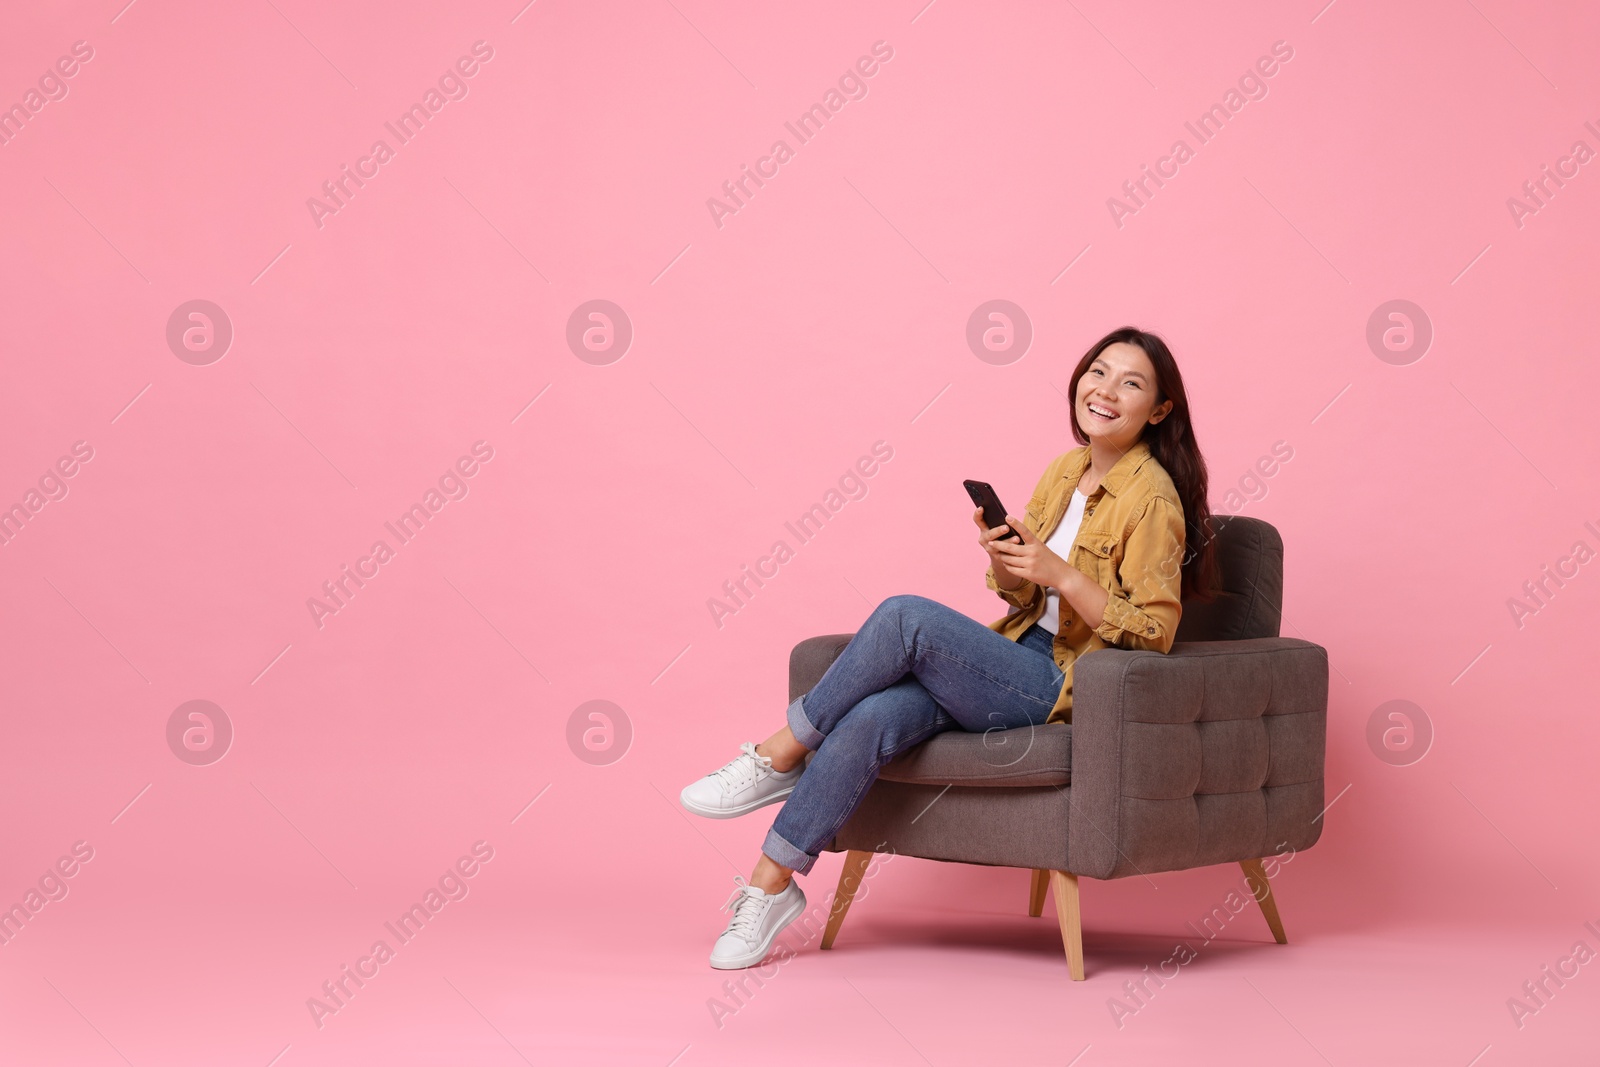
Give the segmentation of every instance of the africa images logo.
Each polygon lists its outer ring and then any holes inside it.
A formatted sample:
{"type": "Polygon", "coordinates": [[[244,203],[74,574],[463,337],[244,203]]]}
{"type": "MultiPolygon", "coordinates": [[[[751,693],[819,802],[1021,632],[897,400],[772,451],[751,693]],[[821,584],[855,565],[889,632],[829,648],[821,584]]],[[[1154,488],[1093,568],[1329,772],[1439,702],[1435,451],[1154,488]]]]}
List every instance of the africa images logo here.
{"type": "Polygon", "coordinates": [[[354,167],[341,163],[339,176],[322,183],[322,200],[315,196],[307,199],[306,205],[316,229],[323,230],[325,217],[338,214],[365,184],[379,175],[382,167],[395,158],[398,147],[407,144],[423,131],[429,121],[441,111],[448,102],[465,99],[470,91],[469,80],[480,72],[481,66],[494,58],[494,48],[481,39],[473,43],[470,56],[462,55],[436,79],[436,86],[429,86],[420,98],[393,120],[383,124],[396,143],[393,147],[383,137],[374,141],[367,154],[356,159],[354,167]]]}
{"type": "Polygon", "coordinates": [[[740,176],[723,182],[721,189],[724,199],[713,197],[707,198],[706,205],[716,229],[723,229],[725,217],[737,214],[766,182],[778,176],[782,166],[795,158],[797,147],[805,145],[820,133],[827,122],[842,111],[847,103],[864,99],[869,91],[867,81],[895,56],[894,49],[885,40],[878,40],[872,45],[871,56],[863,55],[825,91],[820,102],[814,103],[792,122],[784,121],[784,127],[795,140],[795,147],[782,138],[773,141],[767,154],[756,159],[754,169],[742,163],[740,176]]]}

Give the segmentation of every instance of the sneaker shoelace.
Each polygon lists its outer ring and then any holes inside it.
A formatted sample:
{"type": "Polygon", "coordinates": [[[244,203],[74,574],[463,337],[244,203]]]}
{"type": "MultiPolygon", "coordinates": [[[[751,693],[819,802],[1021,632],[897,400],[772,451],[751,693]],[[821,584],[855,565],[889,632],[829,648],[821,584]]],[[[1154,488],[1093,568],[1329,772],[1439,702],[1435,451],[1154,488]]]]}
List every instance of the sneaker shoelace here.
{"type": "Polygon", "coordinates": [[[761,922],[773,898],[745,882],[742,876],[735,876],[737,887],[723,906],[723,910],[733,910],[733,915],[724,933],[733,935],[747,942],[754,942],[761,922]]]}
{"type": "Polygon", "coordinates": [[[740,745],[741,756],[715,772],[726,790],[735,791],[750,781],[760,778],[762,772],[771,770],[771,758],[756,754],[756,743],[747,741],[740,745]]]}

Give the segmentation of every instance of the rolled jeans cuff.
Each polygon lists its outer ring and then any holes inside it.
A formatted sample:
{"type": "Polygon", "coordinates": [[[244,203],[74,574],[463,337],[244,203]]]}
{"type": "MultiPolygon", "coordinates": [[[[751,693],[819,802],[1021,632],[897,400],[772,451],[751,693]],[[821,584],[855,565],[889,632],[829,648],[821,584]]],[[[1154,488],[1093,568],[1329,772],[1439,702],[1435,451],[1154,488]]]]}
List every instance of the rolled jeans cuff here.
{"type": "Polygon", "coordinates": [[[761,850],[766,856],[782,866],[802,874],[808,873],[818,858],[797,848],[773,830],[769,830],[761,850]]]}
{"type": "Polygon", "coordinates": [[[825,739],[825,735],[819,732],[805,716],[802,706],[804,695],[794,700],[788,707],[786,714],[788,724],[797,741],[809,749],[814,751],[819,748],[825,739]]]}

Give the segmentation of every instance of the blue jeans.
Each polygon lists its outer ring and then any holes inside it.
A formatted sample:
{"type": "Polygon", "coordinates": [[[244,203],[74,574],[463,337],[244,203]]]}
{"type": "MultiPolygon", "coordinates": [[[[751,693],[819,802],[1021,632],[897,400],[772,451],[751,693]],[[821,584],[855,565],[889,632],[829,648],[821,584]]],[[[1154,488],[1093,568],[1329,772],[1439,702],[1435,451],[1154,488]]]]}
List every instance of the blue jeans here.
{"type": "MultiPolygon", "coordinates": [[[[1015,642],[962,613],[920,595],[894,595],[882,601],[813,688],[789,705],[786,718],[798,742],[816,752],[778,814],[761,850],[775,862],[804,874],[810,871],[822,849],[855,813],[884,762],[936,733],[957,727],[974,732],[1044,724],[1058,697],[1065,677],[1052,655],[1053,634],[1035,623],[1015,642]]],[[[997,746],[993,762],[1001,767],[1015,758],[997,746]]]]}

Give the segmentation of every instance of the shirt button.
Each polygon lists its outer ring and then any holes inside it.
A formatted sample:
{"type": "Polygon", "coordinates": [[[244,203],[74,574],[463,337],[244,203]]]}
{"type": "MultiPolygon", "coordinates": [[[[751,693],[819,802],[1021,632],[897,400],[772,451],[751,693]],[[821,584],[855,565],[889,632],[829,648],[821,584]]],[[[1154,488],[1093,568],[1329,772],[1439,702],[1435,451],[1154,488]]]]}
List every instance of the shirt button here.
{"type": "Polygon", "coordinates": [[[1156,630],[1152,627],[1147,627],[1147,634],[1154,634],[1156,630]]]}

